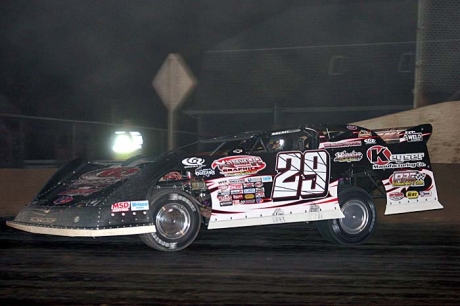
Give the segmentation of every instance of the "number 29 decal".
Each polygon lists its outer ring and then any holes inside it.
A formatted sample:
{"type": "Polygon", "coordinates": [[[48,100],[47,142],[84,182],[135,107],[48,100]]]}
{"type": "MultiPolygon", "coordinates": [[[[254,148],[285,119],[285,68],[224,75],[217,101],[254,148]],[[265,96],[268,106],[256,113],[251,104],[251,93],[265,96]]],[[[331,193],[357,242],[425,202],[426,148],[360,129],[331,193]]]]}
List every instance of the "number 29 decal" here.
{"type": "Polygon", "coordinates": [[[328,194],[329,176],[329,154],[325,151],[307,151],[303,152],[282,152],[277,155],[276,168],[277,174],[274,179],[272,194],[273,201],[318,198],[324,197],[328,194]]]}

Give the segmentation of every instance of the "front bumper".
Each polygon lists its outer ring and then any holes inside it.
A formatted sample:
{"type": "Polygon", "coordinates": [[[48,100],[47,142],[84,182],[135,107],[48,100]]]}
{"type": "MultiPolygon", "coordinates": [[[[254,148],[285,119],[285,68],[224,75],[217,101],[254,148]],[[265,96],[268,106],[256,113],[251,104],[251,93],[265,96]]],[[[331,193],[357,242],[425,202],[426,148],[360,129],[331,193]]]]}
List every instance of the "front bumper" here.
{"type": "Polygon", "coordinates": [[[110,207],[67,207],[45,206],[28,206],[23,208],[13,221],[8,221],[6,224],[10,227],[32,233],[52,235],[78,237],[94,237],[124,235],[130,235],[155,232],[155,226],[152,222],[150,215],[147,211],[143,211],[120,213],[121,212],[112,213],[110,207]]]}

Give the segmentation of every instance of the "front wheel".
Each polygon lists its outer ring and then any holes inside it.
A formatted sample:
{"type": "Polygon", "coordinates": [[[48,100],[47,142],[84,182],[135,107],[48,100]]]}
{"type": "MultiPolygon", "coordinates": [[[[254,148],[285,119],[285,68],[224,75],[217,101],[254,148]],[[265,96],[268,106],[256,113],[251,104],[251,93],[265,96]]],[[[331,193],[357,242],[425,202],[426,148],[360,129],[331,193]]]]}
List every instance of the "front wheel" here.
{"type": "Polygon", "coordinates": [[[154,193],[149,200],[153,221],[156,228],[156,232],[139,235],[142,241],[148,246],[161,251],[178,251],[186,248],[194,241],[198,234],[201,223],[201,219],[199,210],[193,199],[188,193],[178,190],[170,189],[166,189],[154,193]]]}
{"type": "Polygon", "coordinates": [[[317,222],[317,227],[320,233],[325,239],[334,244],[353,245],[362,243],[371,236],[375,228],[377,216],[375,206],[370,195],[363,190],[359,188],[352,187],[344,190],[339,195],[339,202],[343,213],[345,217],[340,219],[326,220],[317,222]]]}

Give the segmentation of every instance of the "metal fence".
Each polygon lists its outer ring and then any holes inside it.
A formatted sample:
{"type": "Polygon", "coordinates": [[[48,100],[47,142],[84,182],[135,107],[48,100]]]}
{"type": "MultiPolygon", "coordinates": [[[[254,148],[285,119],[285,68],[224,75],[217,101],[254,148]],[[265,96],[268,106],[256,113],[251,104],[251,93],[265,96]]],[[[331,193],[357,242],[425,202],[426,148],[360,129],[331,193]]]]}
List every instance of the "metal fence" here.
{"type": "MultiPolygon", "coordinates": [[[[136,153],[151,155],[158,155],[167,150],[167,130],[141,126],[130,126],[100,122],[83,121],[5,114],[0,114],[0,168],[45,167],[57,167],[70,160],[77,158],[84,158],[90,160],[113,160],[117,158],[111,150],[116,130],[134,130],[140,132],[144,139],[143,149],[136,153]]],[[[190,142],[196,138],[196,134],[191,132],[176,132],[178,145],[190,142]]]]}
{"type": "Polygon", "coordinates": [[[427,104],[448,101],[460,100],[460,78],[459,74],[460,68],[460,1],[456,0],[419,0],[418,32],[417,65],[418,69],[416,77],[416,92],[419,93],[416,104],[420,106],[427,104]]]}

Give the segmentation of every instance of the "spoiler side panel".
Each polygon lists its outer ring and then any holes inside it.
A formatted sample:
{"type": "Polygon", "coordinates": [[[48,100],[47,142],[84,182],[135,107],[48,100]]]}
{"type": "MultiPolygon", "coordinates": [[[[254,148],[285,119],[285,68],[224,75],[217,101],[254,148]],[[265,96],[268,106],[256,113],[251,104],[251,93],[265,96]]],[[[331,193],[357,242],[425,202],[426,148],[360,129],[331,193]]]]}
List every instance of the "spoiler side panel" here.
{"type": "Polygon", "coordinates": [[[385,146],[374,147],[368,150],[367,155],[375,171],[383,171],[385,179],[382,180],[386,191],[387,204],[386,206],[385,215],[413,212],[439,209],[443,208],[438,198],[435,180],[431,165],[429,154],[427,147],[427,143],[432,133],[432,128],[431,124],[424,124],[413,127],[381,130],[374,131],[386,142],[385,146]]]}

